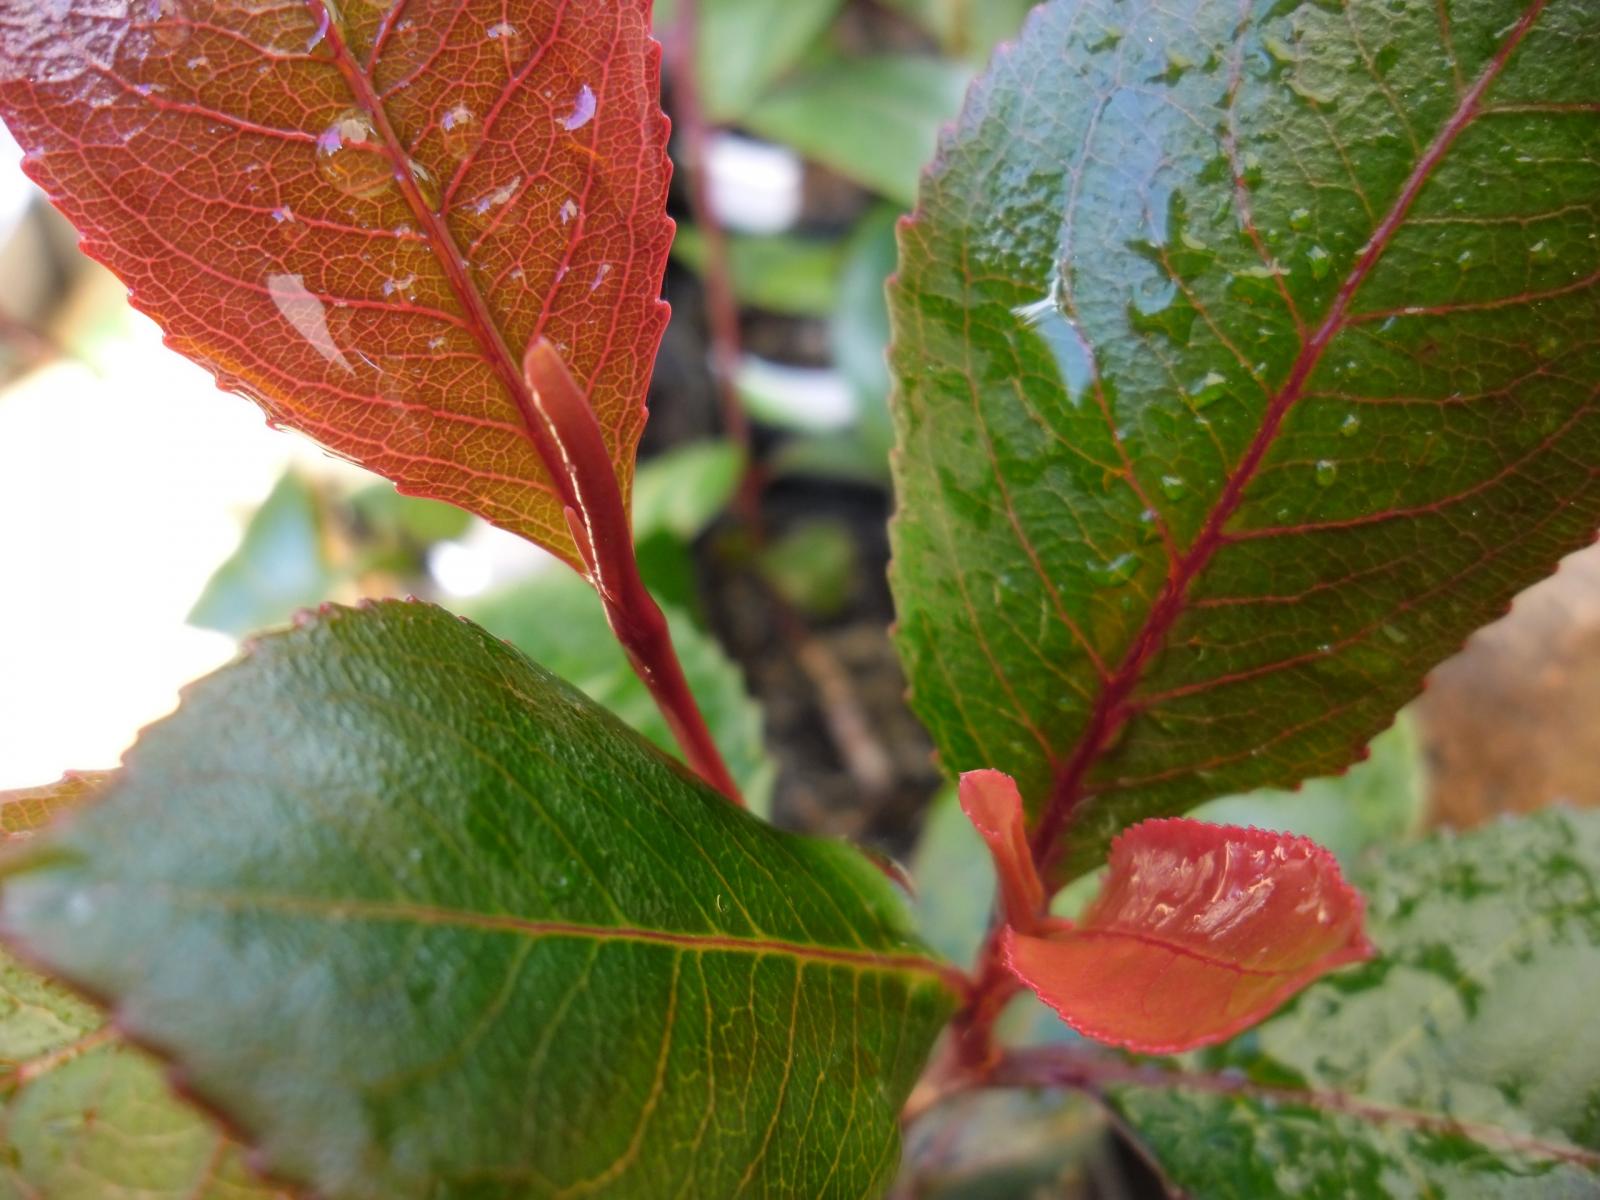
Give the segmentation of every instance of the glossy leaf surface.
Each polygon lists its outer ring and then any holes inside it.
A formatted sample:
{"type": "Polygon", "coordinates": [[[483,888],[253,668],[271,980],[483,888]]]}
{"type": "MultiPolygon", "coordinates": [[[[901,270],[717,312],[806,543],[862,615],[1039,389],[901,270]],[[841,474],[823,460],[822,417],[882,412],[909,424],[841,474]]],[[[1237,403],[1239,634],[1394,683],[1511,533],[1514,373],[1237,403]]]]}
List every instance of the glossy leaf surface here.
{"type": "Polygon", "coordinates": [[[0,113],[27,153],[28,170],[84,235],[86,248],[129,283],[135,304],[159,320],[173,346],[214,372],[222,386],[254,396],[273,420],[305,431],[335,451],[394,479],[405,491],[450,501],[573,559],[575,549],[531,435],[521,353],[536,334],[557,345],[595,410],[626,493],[645,416],[644,395],[667,314],[658,292],[672,234],[666,214],[666,123],[658,107],[659,50],[649,39],[646,0],[425,0],[405,5],[238,0],[4,0],[0,5],[0,113]]]}
{"type": "Polygon", "coordinates": [[[1370,957],[1372,949],[1362,931],[1363,907],[1360,896],[1343,881],[1333,855],[1305,839],[1181,819],[1147,821],[1121,834],[1113,845],[1108,873],[1098,896],[1072,928],[1038,937],[1008,929],[1002,950],[1011,971],[1074,1028],[1088,1036],[1145,1052],[1172,1052],[1219,1041],[1253,1025],[1314,979],[1343,965],[1370,957]]]}
{"type": "Polygon", "coordinates": [[[730,804],[576,692],[479,629],[430,606],[387,602],[359,611],[340,610],[259,642],[243,660],[191,688],[179,713],[147,731],[127,759],[122,783],[90,813],[42,838],[9,868],[0,913],[7,935],[52,969],[116,1003],[121,1026],[178,1062],[188,1087],[233,1120],[276,1174],[336,1200],[772,1194],[867,1196],[881,1191],[896,1170],[898,1110],[953,1002],[943,969],[910,939],[893,887],[854,849],[780,833],[730,804]]]}
{"type": "Polygon", "coordinates": [[[1071,875],[1094,867],[1119,828],[1226,794],[1340,769],[1419,687],[1423,674],[1594,531],[1600,514],[1600,251],[1591,208],[1600,189],[1600,27],[1587,0],[1245,5],[1058,0],[1043,7],[978,85],[923,185],[893,292],[900,512],[893,577],[912,696],[950,772],[993,766],[1017,777],[1045,844],[1072,821],[1071,875]]]}
{"type": "Polygon", "coordinates": [[[1593,1019],[1593,998],[1600,987],[1600,815],[1552,812],[1456,838],[1444,836],[1393,854],[1361,877],[1379,958],[1314,986],[1283,1012],[1234,1042],[1174,1062],[1176,1078],[1145,1070],[1111,1091],[1118,1108],[1140,1130],[1178,1187],[1207,1200],[1331,1199],[1358,1196],[1523,1200],[1590,1197],[1600,1191],[1600,1034],[1593,1019]]]}
{"type": "MultiPolygon", "coordinates": [[[[242,1150],[200,1114],[172,1096],[157,1064],[122,1041],[100,1012],[58,984],[42,977],[0,952],[0,1196],[57,1200],[288,1200],[283,1194],[256,1181],[244,1168],[242,1150]]],[[[11,848],[25,841],[55,817],[82,804],[107,785],[110,775],[83,773],[49,786],[0,794],[0,842],[11,848]]]]}

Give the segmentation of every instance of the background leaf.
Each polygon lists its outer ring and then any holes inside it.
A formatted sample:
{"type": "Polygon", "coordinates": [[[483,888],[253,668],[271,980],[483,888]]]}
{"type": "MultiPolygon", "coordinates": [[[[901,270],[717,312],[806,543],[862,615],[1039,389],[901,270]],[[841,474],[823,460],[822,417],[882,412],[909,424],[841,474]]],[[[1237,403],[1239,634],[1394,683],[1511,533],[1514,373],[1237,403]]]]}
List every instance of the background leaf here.
{"type": "Polygon", "coordinates": [[[1317,984],[1287,1010],[1230,1044],[1183,1059],[1179,1087],[1161,1087],[1155,1072],[1111,1092],[1118,1109],[1141,1131],[1177,1185],[1206,1200],[1407,1195],[1459,1198],[1588,1197],[1600,1190],[1600,1039],[1591,1000],[1600,984],[1600,815],[1554,811],[1458,837],[1445,835],[1389,855],[1361,879],[1369,901],[1369,930],[1380,949],[1380,959],[1317,984]]]}
{"type": "Polygon", "coordinates": [[[188,617],[190,624],[238,636],[287,620],[296,610],[322,602],[341,578],[328,552],[321,500],[313,483],[292,469],[283,474],[247,524],[239,548],[215,571],[188,617]]]}
{"type": "Polygon", "coordinates": [[[1448,8],[1377,3],[1222,6],[1056,0],[1040,9],[974,92],[924,184],[892,296],[899,447],[893,579],[912,697],[951,773],[990,766],[1015,775],[1034,812],[1052,811],[1044,843],[1074,814],[1069,876],[1094,866],[1120,827],[1230,793],[1339,770],[1418,688],[1424,673],[1594,532],[1599,516],[1600,242],[1591,236],[1600,178],[1600,28],[1585,0],[1472,0],[1448,8]]]}
{"type": "Polygon", "coordinates": [[[744,125],[761,136],[787,145],[865,187],[909,206],[915,197],[917,175],[932,152],[938,127],[956,112],[970,75],[963,66],[945,60],[908,55],[847,60],[834,57],[806,70],[764,96],[745,116],[744,125]]]}
{"type": "Polygon", "coordinates": [[[398,11],[369,3],[243,4],[230,0],[161,0],[141,5],[4,0],[0,33],[0,114],[27,153],[28,170],[84,235],[85,248],[129,283],[136,304],[163,325],[171,345],[214,372],[222,386],[253,396],[273,420],[299,429],[415,493],[453,502],[576,561],[559,502],[531,439],[521,354],[535,332],[557,345],[597,413],[625,493],[645,415],[643,399],[667,314],[658,294],[672,233],[664,210],[669,167],[658,97],[659,51],[649,42],[646,0],[588,0],[517,5],[512,20],[502,0],[433,0],[398,11]]]}
{"type": "MultiPolygon", "coordinates": [[[[613,635],[588,583],[576,575],[565,571],[545,573],[459,605],[466,615],[578,688],[673,757],[681,756],[675,737],[613,635]]],[[[748,694],[741,671],[712,639],[681,612],[668,606],[665,611],[685,674],[747,805],[760,816],[769,813],[778,769],[764,746],[762,708],[748,694]]]]}
{"type": "MultiPolygon", "coordinates": [[[[209,1121],[170,1094],[157,1064],[122,1041],[100,1012],[59,985],[28,970],[7,953],[0,953],[0,1195],[53,1200],[288,1200],[287,1195],[254,1180],[244,1168],[242,1151],[209,1121]]],[[[0,794],[0,843],[15,848],[61,813],[81,806],[106,787],[112,775],[91,772],[70,777],[57,784],[0,794]]]]}
{"type": "MultiPolygon", "coordinates": [[[[709,119],[722,123],[740,118],[765,90],[798,62],[838,13],[843,0],[698,0],[699,33],[696,62],[701,102],[709,119]]],[[[675,37],[679,15],[678,0],[657,0],[654,17],[659,38],[675,37]]]]}
{"type": "MultiPolygon", "coordinates": [[[[743,304],[788,316],[825,316],[834,310],[837,293],[841,251],[836,243],[825,239],[787,235],[757,236],[731,234],[728,238],[728,266],[736,296],[743,304]]],[[[679,225],[672,254],[703,275],[707,256],[703,236],[695,226],[679,225]]]]}
{"type": "Polygon", "coordinates": [[[850,847],[784,835],[731,805],[577,693],[479,629],[429,606],[391,602],[342,611],[261,640],[243,660],[191,688],[180,711],[141,736],[114,791],[90,813],[36,841],[10,868],[0,905],[4,930],[52,969],[115,1001],[122,1026],[180,1062],[187,1085],[250,1134],[267,1166],[332,1198],[483,1200],[575,1191],[627,1196],[762,1194],[873,1196],[894,1177],[898,1110],[954,1000],[943,969],[910,939],[900,899],[877,869],[850,847]]]}

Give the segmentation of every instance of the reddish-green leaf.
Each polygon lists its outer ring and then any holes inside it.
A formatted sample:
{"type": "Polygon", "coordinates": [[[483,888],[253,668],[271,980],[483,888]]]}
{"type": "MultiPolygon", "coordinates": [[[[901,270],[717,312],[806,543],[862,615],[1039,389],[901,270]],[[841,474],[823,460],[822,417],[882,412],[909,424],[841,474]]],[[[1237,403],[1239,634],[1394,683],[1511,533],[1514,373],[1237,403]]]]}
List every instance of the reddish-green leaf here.
{"type": "Polygon", "coordinates": [[[649,39],[648,0],[409,0],[403,3],[278,0],[0,0],[0,114],[28,153],[27,168],[84,234],[86,247],[130,284],[135,303],[162,323],[173,346],[214,371],[223,386],[254,396],[273,420],[303,430],[339,453],[393,478],[405,491],[455,502],[576,562],[575,548],[528,424],[533,414],[521,368],[522,351],[536,335],[553,342],[588,395],[626,496],[645,415],[644,395],[667,314],[658,292],[668,250],[666,124],[658,106],[659,49],[649,39]]]}
{"type": "Polygon", "coordinates": [[[950,772],[993,766],[1015,776],[1035,820],[1035,844],[1053,854],[1071,816],[1069,875],[1096,866],[1115,831],[1145,817],[1177,814],[1208,798],[1339,770],[1419,687],[1424,673],[1593,532],[1600,517],[1600,247],[1593,208],[1600,191],[1600,21],[1590,0],[1455,0],[1451,4],[1058,0],[1043,7],[975,89],[923,187],[892,296],[899,442],[894,582],[912,694],[950,772]]]}
{"type": "Polygon", "coordinates": [[[1082,1034],[1144,1052],[1172,1052],[1220,1041],[1258,1022],[1311,981],[1337,967],[1372,956],[1363,928],[1362,898],[1343,881],[1334,856],[1306,839],[1182,819],[1146,821],[1122,834],[1112,846],[1109,874],[1099,895],[1076,926],[1041,938],[1007,930],[1002,950],[1012,972],[1082,1034]]]}

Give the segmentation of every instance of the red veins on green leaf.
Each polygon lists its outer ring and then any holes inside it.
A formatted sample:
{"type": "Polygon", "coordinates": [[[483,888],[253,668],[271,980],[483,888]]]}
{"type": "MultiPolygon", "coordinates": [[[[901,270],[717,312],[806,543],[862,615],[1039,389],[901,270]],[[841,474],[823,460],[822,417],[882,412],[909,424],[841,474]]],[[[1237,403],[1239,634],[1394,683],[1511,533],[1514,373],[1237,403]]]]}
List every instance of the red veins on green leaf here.
{"type": "Polygon", "coordinates": [[[1364,906],[1360,895],[1344,881],[1334,856],[1307,839],[1183,819],[1149,820],[1123,833],[1111,847],[1109,876],[1096,900],[1077,924],[1039,919],[1041,887],[1025,845],[1021,799],[1012,780],[998,771],[970,772],[961,781],[962,806],[994,854],[1007,927],[1001,934],[1001,954],[1010,971],[1080,1033],[1146,1053],[1175,1052],[1223,1040],[1255,1024],[1312,981],[1339,966],[1369,958],[1375,953],[1363,930],[1364,906]]]}
{"type": "Polygon", "coordinates": [[[86,249],[129,283],[136,304],[162,324],[171,345],[214,372],[222,386],[249,394],[277,421],[392,479],[406,492],[449,500],[579,563],[556,483],[535,444],[520,353],[538,337],[557,347],[595,413],[626,499],[656,350],[668,316],[658,294],[669,246],[667,124],[659,108],[659,48],[649,40],[649,0],[586,0],[508,5],[501,0],[422,0],[402,5],[335,5],[329,0],[168,0],[130,5],[76,0],[0,0],[0,115],[27,152],[27,169],[83,234],[86,249]]]}

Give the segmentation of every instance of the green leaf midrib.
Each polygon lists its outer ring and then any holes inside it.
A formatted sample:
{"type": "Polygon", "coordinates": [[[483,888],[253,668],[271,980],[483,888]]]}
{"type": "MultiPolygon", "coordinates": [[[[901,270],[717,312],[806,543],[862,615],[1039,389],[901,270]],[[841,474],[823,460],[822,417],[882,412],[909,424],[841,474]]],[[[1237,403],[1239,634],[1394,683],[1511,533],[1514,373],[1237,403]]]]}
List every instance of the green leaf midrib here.
{"type": "MultiPolygon", "coordinates": [[[[689,930],[675,930],[526,918],[507,913],[487,913],[400,901],[316,898],[163,886],[158,893],[184,907],[249,910],[315,917],[333,922],[357,920],[467,929],[525,937],[531,940],[558,938],[606,943],[634,943],[660,945],[685,951],[780,956],[811,964],[851,967],[858,970],[924,974],[936,979],[957,993],[959,972],[925,955],[887,953],[866,948],[857,949],[764,936],[748,937],[689,930]]],[[[127,889],[148,895],[152,885],[141,884],[127,889]]],[[[39,865],[29,860],[25,869],[39,865]]]]}

